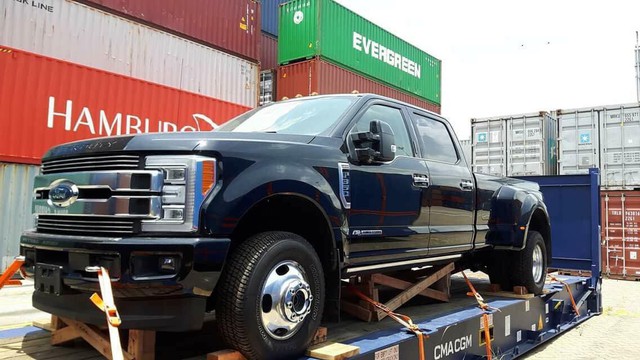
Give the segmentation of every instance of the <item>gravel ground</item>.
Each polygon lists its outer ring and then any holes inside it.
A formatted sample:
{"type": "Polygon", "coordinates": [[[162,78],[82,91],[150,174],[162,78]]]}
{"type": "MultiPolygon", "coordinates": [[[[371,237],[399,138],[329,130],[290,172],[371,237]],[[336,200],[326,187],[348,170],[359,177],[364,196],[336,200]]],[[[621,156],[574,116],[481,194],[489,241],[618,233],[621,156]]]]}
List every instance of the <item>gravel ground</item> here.
{"type": "Polygon", "coordinates": [[[603,314],[592,318],[547,344],[543,346],[524,358],[529,360],[584,359],[640,359],[640,343],[638,339],[640,335],[640,282],[604,279],[602,287],[603,299],[603,314]]]}

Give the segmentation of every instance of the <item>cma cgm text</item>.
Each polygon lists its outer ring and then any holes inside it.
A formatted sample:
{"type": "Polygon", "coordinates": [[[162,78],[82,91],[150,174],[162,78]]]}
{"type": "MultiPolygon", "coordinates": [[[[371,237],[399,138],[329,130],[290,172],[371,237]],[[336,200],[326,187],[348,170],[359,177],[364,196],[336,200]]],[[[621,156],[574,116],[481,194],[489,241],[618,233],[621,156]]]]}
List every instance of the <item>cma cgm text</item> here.
{"type": "Polygon", "coordinates": [[[118,112],[109,114],[103,109],[96,110],[86,107],[74,107],[73,100],[67,100],[56,108],[56,99],[52,95],[49,99],[47,119],[47,128],[53,128],[57,124],[63,123],[66,131],[76,132],[82,129],[87,130],[93,135],[107,136],[154,132],[161,132],[210,131],[215,129],[218,125],[206,115],[193,113],[190,125],[179,125],[174,122],[163,120],[154,120],[141,116],[130,114],[125,114],[118,112]]]}

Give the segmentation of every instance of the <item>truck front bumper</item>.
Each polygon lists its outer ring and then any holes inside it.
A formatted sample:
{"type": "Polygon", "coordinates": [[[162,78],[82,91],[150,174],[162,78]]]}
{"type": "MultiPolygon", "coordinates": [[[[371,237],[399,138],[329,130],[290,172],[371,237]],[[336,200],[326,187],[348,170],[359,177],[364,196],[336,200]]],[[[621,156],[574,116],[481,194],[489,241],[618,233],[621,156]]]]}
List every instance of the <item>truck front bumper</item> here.
{"type": "Polygon", "coordinates": [[[144,329],[162,331],[182,331],[198,329],[202,326],[207,300],[212,293],[220,275],[231,241],[225,238],[189,238],[133,237],[114,238],[49,234],[26,231],[21,238],[21,254],[25,257],[24,272],[35,276],[35,290],[33,296],[33,306],[48,313],[96,325],[105,324],[105,315],[88,299],[91,294],[99,291],[97,274],[85,271],[87,266],[101,266],[109,270],[116,305],[122,319],[121,329],[144,329]]]}

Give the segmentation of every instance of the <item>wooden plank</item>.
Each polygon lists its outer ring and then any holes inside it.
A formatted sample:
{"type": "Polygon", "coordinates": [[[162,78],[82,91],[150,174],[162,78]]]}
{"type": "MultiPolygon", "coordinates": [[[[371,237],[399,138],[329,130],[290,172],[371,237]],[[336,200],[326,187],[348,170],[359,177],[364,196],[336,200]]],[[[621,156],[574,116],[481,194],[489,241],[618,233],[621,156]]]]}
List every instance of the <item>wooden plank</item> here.
{"type": "Polygon", "coordinates": [[[325,327],[319,327],[314,335],[314,337],[309,345],[312,346],[326,342],[327,338],[327,328],[325,327]]]}
{"type": "Polygon", "coordinates": [[[363,308],[358,305],[345,300],[341,301],[341,309],[345,312],[359,319],[367,322],[371,322],[373,318],[373,312],[365,308],[363,308]]]}
{"type": "Polygon", "coordinates": [[[327,342],[327,343],[319,345],[312,347],[307,350],[307,356],[308,356],[324,360],[342,360],[359,354],[359,347],[351,345],[343,344],[339,343],[327,342]]]}
{"type": "Polygon", "coordinates": [[[19,343],[24,343],[41,339],[46,338],[48,342],[50,333],[43,331],[39,331],[35,334],[31,333],[16,337],[10,338],[0,339],[0,347],[8,344],[19,343]]]}
{"type": "MultiPolygon", "coordinates": [[[[441,268],[431,275],[413,285],[395,297],[385,304],[387,307],[393,311],[412,298],[449,273],[454,269],[454,263],[449,263],[441,268]]],[[[379,321],[388,315],[384,312],[378,309],[377,315],[379,321]]]]}
{"type": "Polygon", "coordinates": [[[227,349],[223,350],[217,351],[216,352],[208,353],[206,359],[209,360],[246,360],[244,356],[239,352],[235,350],[227,349]]]}
{"type": "Polygon", "coordinates": [[[530,299],[535,297],[535,295],[530,293],[522,295],[519,295],[512,292],[502,291],[498,291],[500,292],[483,292],[482,295],[485,296],[490,296],[503,297],[521,299],[530,299]]]}
{"type": "Polygon", "coordinates": [[[136,360],[155,360],[155,350],[156,332],[148,330],[129,330],[128,353],[132,355],[136,360]]]}
{"type": "MultiPolygon", "coordinates": [[[[111,359],[111,344],[110,346],[109,338],[98,329],[90,325],[65,318],[61,319],[71,327],[74,327],[79,333],[81,337],[100,353],[109,359],[111,359]]],[[[133,356],[123,350],[123,357],[128,360],[133,360],[133,356]]]]}
{"type": "MultiPolygon", "coordinates": [[[[401,290],[405,290],[414,285],[414,284],[407,281],[391,277],[386,275],[380,274],[375,274],[375,278],[376,283],[396,289],[401,290]]],[[[427,288],[417,294],[419,295],[438,300],[447,302],[451,299],[448,294],[434,289],[427,288]]]]}
{"type": "Polygon", "coordinates": [[[74,326],[68,326],[63,328],[56,330],[52,333],[50,343],[52,345],[60,345],[72,341],[81,337],[80,333],[74,326]]]}

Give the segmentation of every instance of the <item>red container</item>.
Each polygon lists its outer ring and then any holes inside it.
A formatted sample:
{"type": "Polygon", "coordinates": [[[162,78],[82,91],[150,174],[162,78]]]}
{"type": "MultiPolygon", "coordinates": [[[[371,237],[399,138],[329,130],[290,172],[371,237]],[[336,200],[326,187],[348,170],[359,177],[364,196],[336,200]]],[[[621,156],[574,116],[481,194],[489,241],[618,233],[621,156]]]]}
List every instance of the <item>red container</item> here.
{"type": "Polygon", "coordinates": [[[269,70],[275,70],[277,67],[277,57],[278,43],[277,39],[263,32],[261,36],[260,51],[260,66],[262,71],[269,70]]]}
{"type": "Polygon", "coordinates": [[[80,0],[89,5],[96,5],[103,9],[125,15],[130,18],[157,27],[174,32],[255,61],[259,59],[260,24],[259,3],[251,0],[156,0],[80,0]]]}
{"type": "Polygon", "coordinates": [[[0,121],[2,125],[3,139],[0,143],[0,161],[35,164],[39,164],[41,156],[52,146],[70,141],[93,137],[148,132],[163,132],[200,130],[207,131],[248,110],[247,107],[112,73],[9,48],[0,48],[0,121]]]}
{"type": "Polygon", "coordinates": [[[278,99],[285,97],[291,98],[299,94],[305,96],[315,93],[321,94],[350,93],[354,91],[361,93],[373,93],[396,99],[440,114],[440,106],[412,96],[408,94],[385,85],[321,59],[316,58],[307,61],[281,66],[278,70],[278,86],[277,91],[278,99]]]}
{"type": "Polygon", "coordinates": [[[601,195],[602,203],[602,265],[603,273],[612,277],[636,280],[640,279],[640,191],[636,190],[626,191],[602,191],[601,195]]]}

